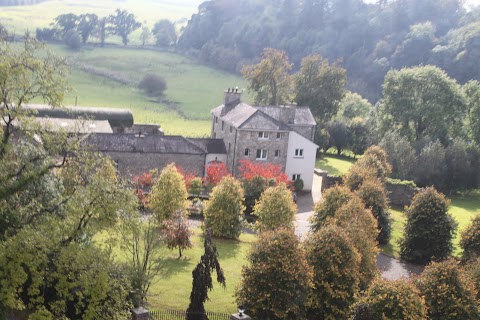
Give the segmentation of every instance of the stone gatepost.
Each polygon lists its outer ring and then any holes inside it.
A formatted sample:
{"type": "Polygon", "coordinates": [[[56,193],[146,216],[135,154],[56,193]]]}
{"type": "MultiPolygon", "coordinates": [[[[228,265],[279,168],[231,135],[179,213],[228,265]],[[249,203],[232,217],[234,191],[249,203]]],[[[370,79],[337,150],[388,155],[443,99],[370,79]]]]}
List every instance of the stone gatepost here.
{"type": "Polygon", "coordinates": [[[139,307],[132,310],[132,320],[149,320],[149,311],[146,309],[142,307],[139,307]]]}
{"type": "Polygon", "coordinates": [[[245,314],[244,313],[240,315],[239,313],[235,313],[237,314],[232,314],[230,318],[230,320],[250,320],[253,319],[249,316],[245,314]]]}

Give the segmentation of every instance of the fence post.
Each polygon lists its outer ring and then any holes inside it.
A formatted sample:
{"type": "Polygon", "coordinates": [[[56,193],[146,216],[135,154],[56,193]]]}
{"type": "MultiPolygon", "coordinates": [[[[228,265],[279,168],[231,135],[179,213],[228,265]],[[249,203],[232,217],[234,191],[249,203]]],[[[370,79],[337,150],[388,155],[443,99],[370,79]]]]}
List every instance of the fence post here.
{"type": "Polygon", "coordinates": [[[230,318],[230,320],[250,320],[253,319],[249,316],[245,314],[239,315],[241,314],[235,313],[237,314],[232,314],[230,318]]]}
{"type": "Polygon", "coordinates": [[[139,307],[132,310],[132,320],[149,320],[149,311],[146,309],[142,307],[139,307]]]}

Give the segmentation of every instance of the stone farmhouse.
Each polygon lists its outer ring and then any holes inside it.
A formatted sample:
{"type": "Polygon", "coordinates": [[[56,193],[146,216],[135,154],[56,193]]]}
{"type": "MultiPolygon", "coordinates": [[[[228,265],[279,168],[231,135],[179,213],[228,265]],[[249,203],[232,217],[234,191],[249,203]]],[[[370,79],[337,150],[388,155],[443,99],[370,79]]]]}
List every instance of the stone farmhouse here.
{"type": "Polygon", "coordinates": [[[212,132],[210,138],[189,138],[181,136],[165,135],[159,125],[149,125],[135,124],[132,113],[128,110],[105,108],[81,107],[68,107],[64,110],[43,105],[28,105],[39,121],[43,121],[51,128],[60,128],[85,135],[84,142],[93,149],[107,155],[116,163],[119,173],[126,177],[138,175],[153,169],[161,169],[170,163],[174,162],[186,170],[200,176],[205,175],[205,169],[211,162],[224,162],[233,174],[238,174],[239,161],[243,159],[267,163],[278,163],[292,180],[303,179],[305,190],[311,190],[317,145],[312,142],[316,124],[308,107],[277,106],[254,107],[240,101],[241,93],[234,89],[225,91],[225,103],[212,110],[212,132]]]}
{"type": "Polygon", "coordinates": [[[313,141],[316,123],[311,112],[308,107],[289,106],[251,106],[241,101],[241,92],[236,89],[230,89],[225,92],[224,104],[212,110],[212,138],[224,140],[227,152],[226,162],[228,170],[234,174],[238,174],[238,168],[240,160],[247,160],[279,164],[292,180],[303,179],[305,190],[311,190],[312,186],[316,155],[318,147],[313,141]]]}

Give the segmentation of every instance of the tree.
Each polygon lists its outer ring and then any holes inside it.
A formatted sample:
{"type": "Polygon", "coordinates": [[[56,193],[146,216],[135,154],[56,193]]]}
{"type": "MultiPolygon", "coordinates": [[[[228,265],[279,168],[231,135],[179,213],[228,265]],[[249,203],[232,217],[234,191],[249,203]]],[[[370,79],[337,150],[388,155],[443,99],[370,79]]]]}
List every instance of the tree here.
{"type": "MultiPolygon", "coordinates": [[[[402,279],[394,281],[385,280],[381,278],[377,278],[370,286],[358,301],[354,308],[355,310],[364,305],[368,311],[369,315],[368,319],[374,320],[387,319],[403,319],[407,320],[426,319],[427,309],[423,298],[420,291],[413,284],[402,279]]],[[[351,319],[358,320],[364,319],[359,317],[354,317],[351,319]]]]}
{"type": "Polygon", "coordinates": [[[189,191],[189,193],[195,197],[197,197],[201,194],[203,189],[202,180],[200,177],[196,177],[192,179],[189,191]]]}
{"type": "Polygon", "coordinates": [[[8,30],[5,28],[3,24],[0,24],[0,42],[6,40],[8,36],[8,30]]]}
{"type": "Polygon", "coordinates": [[[428,319],[437,320],[472,319],[480,319],[480,310],[477,302],[475,299],[475,293],[472,281],[466,277],[459,267],[457,262],[451,259],[441,262],[435,262],[427,266],[422,274],[415,282],[421,293],[424,296],[427,307],[427,313],[428,319]]]}
{"type": "Polygon", "coordinates": [[[260,234],[257,241],[252,247],[248,257],[249,265],[242,268],[242,280],[235,293],[237,303],[244,306],[249,315],[257,319],[304,319],[307,305],[307,295],[311,286],[311,270],[306,260],[304,250],[300,247],[300,242],[292,230],[280,229],[273,231],[268,231],[260,234]]]}
{"type": "Polygon", "coordinates": [[[87,43],[88,39],[93,33],[96,29],[98,25],[99,20],[97,15],[88,13],[89,14],[83,14],[79,16],[78,17],[78,22],[77,29],[80,33],[82,38],[82,42],[84,45],[87,43]]]}
{"type": "Polygon", "coordinates": [[[390,239],[392,230],[390,215],[388,208],[388,199],[385,187],[379,180],[369,179],[365,180],[356,192],[358,196],[363,202],[366,208],[371,210],[378,223],[377,226],[379,231],[378,238],[378,242],[383,245],[388,243],[390,239]]]}
{"type": "Polygon", "coordinates": [[[276,186],[267,188],[262,194],[259,200],[255,205],[253,211],[254,215],[258,216],[258,220],[256,221],[255,228],[257,231],[261,232],[273,230],[280,228],[293,229],[294,225],[293,224],[295,215],[297,208],[293,200],[292,193],[283,182],[276,186]]]}
{"type": "Polygon", "coordinates": [[[254,99],[256,104],[273,105],[277,105],[289,103],[292,90],[292,81],[289,73],[292,67],[285,52],[267,47],[263,52],[263,58],[260,63],[253,65],[247,65],[242,68],[242,74],[248,83],[248,89],[254,93],[254,99]]]}
{"type": "Polygon", "coordinates": [[[132,215],[126,215],[123,217],[122,234],[122,248],[128,252],[128,258],[130,261],[129,268],[132,291],[132,298],[134,307],[145,306],[148,300],[149,289],[154,282],[164,271],[163,259],[160,253],[162,249],[162,239],[156,228],[152,217],[143,222],[141,218],[137,213],[132,215]]]}
{"type": "Polygon", "coordinates": [[[159,46],[169,47],[170,46],[175,46],[177,39],[175,24],[170,21],[166,19],[162,19],[156,22],[152,31],[153,34],[156,39],[156,45],[159,46]]]}
{"type": "Polygon", "coordinates": [[[340,66],[339,60],[330,66],[327,60],[317,54],[313,54],[302,59],[300,71],[295,76],[295,100],[298,105],[309,106],[316,120],[321,123],[326,123],[338,113],[340,102],[345,95],[346,75],[346,70],[340,66]]]}
{"type": "Polygon", "coordinates": [[[101,47],[104,47],[106,38],[107,36],[107,32],[109,19],[106,17],[102,17],[104,18],[100,18],[98,22],[98,26],[96,30],[97,35],[100,40],[101,47]]]}
{"type": "Polygon", "coordinates": [[[469,133],[471,138],[478,144],[480,144],[480,83],[473,80],[464,85],[463,89],[467,98],[468,122],[469,133]]]}
{"type": "Polygon", "coordinates": [[[466,100],[458,84],[442,70],[433,66],[423,66],[406,69],[390,71],[385,78],[383,89],[384,96],[380,104],[382,134],[394,130],[407,138],[411,142],[418,141],[423,137],[428,136],[434,140],[438,139],[445,144],[449,138],[456,137],[461,130],[463,124],[461,120],[466,110],[466,100]]]}
{"type": "Polygon", "coordinates": [[[82,44],[82,41],[80,35],[75,31],[71,31],[73,30],[66,32],[64,36],[64,40],[66,44],[69,48],[73,50],[77,50],[81,48],[82,44]]]}
{"type": "Polygon", "coordinates": [[[417,193],[413,199],[412,204],[406,209],[407,221],[404,233],[404,238],[400,244],[400,254],[405,260],[417,263],[425,264],[435,259],[443,259],[448,257],[451,253],[453,248],[452,241],[456,227],[456,223],[448,213],[449,201],[443,194],[437,192],[432,186],[417,193]]]}
{"type": "Polygon", "coordinates": [[[350,142],[349,148],[354,154],[354,156],[363,154],[367,148],[371,145],[370,135],[370,131],[367,125],[366,121],[360,118],[353,118],[348,125],[348,134],[350,142]]]}
{"type": "Polygon", "coordinates": [[[463,250],[463,260],[470,260],[480,256],[480,214],[477,214],[472,220],[470,224],[461,233],[460,241],[460,245],[463,250]]]}
{"type": "Polygon", "coordinates": [[[313,271],[313,286],[309,294],[308,312],[309,316],[316,318],[327,319],[346,319],[350,306],[354,302],[355,296],[359,291],[360,267],[360,256],[358,252],[350,239],[343,229],[335,226],[327,226],[314,233],[310,234],[305,243],[305,247],[307,260],[313,271]]]}
{"type": "Polygon", "coordinates": [[[149,196],[149,204],[155,215],[159,223],[165,220],[172,219],[175,212],[179,212],[183,213],[186,209],[188,205],[187,200],[188,195],[183,177],[177,170],[177,169],[173,163],[165,167],[160,174],[157,180],[153,186],[149,196]]]}
{"type": "Polygon", "coordinates": [[[375,175],[374,171],[370,168],[363,166],[358,165],[358,160],[357,163],[350,168],[348,172],[344,175],[343,180],[345,186],[352,191],[358,190],[365,181],[379,179],[375,175]]]}
{"type": "Polygon", "coordinates": [[[226,280],[222,269],[218,260],[218,251],[212,240],[210,231],[207,226],[204,241],[204,253],[201,258],[200,261],[192,272],[193,281],[192,282],[192,290],[190,296],[190,303],[187,312],[187,320],[205,320],[205,313],[204,304],[207,299],[208,301],[208,291],[213,290],[213,283],[211,274],[214,270],[217,275],[217,282],[221,284],[225,288],[226,284],[226,280]]]}
{"type": "Polygon", "coordinates": [[[347,188],[343,186],[336,185],[332,188],[326,190],[323,195],[323,200],[315,204],[314,210],[314,214],[311,219],[311,225],[310,227],[312,232],[316,232],[321,228],[329,223],[327,219],[333,219],[337,210],[347,203],[356,196],[347,188]]]}
{"type": "Polygon", "coordinates": [[[328,123],[326,127],[330,138],[330,144],[337,149],[337,155],[340,155],[343,149],[347,148],[347,146],[351,145],[351,137],[348,130],[346,123],[341,121],[335,120],[328,123]]]}
{"type": "Polygon", "coordinates": [[[120,36],[124,45],[127,45],[129,41],[128,38],[129,34],[141,27],[141,23],[137,22],[134,15],[124,10],[117,9],[114,15],[111,15],[107,18],[110,25],[110,30],[112,34],[120,36]]]}
{"type": "Polygon", "coordinates": [[[184,250],[193,247],[190,239],[193,232],[189,228],[188,222],[183,214],[177,212],[173,214],[172,219],[162,221],[161,230],[165,233],[164,237],[168,248],[171,249],[178,248],[179,254],[179,258],[183,257],[182,256],[182,250],[184,250]]]}
{"type": "Polygon", "coordinates": [[[243,205],[243,189],[239,181],[230,176],[227,176],[222,179],[218,185],[214,187],[211,193],[210,199],[206,204],[204,212],[205,219],[208,226],[211,229],[213,236],[234,239],[238,238],[241,232],[242,226],[242,222],[241,218],[245,208],[243,205]]]}
{"type": "Polygon", "coordinates": [[[209,163],[206,169],[206,175],[205,180],[207,184],[207,187],[211,188],[217,185],[224,177],[229,176],[231,175],[227,169],[226,164],[222,162],[209,163]]]}
{"type": "Polygon", "coordinates": [[[151,33],[148,27],[147,26],[143,26],[145,27],[142,27],[142,31],[140,35],[140,39],[142,43],[142,47],[144,47],[146,43],[150,39],[151,33]]]}
{"type": "Polygon", "coordinates": [[[150,96],[157,97],[162,96],[164,92],[167,88],[167,85],[165,79],[161,76],[157,74],[153,73],[147,73],[142,79],[139,83],[138,88],[142,89],[146,94],[150,96]]]}
{"type": "Polygon", "coordinates": [[[357,93],[347,91],[342,99],[339,104],[339,109],[337,114],[341,117],[347,119],[362,118],[366,118],[373,109],[372,104],[367,100],[357,93]]]}
{"type": "Polygon", "coordinates": [[[365,168],[372,171],[375,176],[382,181],[386,181],[385,180],[391,172],[391,166],[387,160],[387,156],[384,150],[377,146],[370,146],[365,152],[362,158],[357,161],[355,165],[361,167],[365,168]]]}
{"type": "Polygon", "coordinates": [[[440,189],[444,188],[445,184],[445,172],[447,171],[446,162],[446,154],[445,149],[438,139],[437,141],[428,143],[420,152],[418,159],[418,164],[415,171],[416,177],[415,182],[421,186],[426,186],[433,185],[440,189]]]}
{"type": "Polygon", "coordinates": [[[392,165],[392,177],[403,180],[413,180],[415,169],[417,166],[417,158],[416,153],[410,142],[404,137],[399,135],[398,133],[390,132],[383,137],[379,145],[385,152],[387,156],[387,161],[392,165]]]}
{"type": "Polygon", "coordinates": [[[64,14],[57,16],[54,20],[54,24],[53,24],[58,33],[60,34],[61,38],[63,38],[66,33],[70,31],[76,31],[79,18],[78,16],[72,13],[67,13],[69,14],[64,14]]]}

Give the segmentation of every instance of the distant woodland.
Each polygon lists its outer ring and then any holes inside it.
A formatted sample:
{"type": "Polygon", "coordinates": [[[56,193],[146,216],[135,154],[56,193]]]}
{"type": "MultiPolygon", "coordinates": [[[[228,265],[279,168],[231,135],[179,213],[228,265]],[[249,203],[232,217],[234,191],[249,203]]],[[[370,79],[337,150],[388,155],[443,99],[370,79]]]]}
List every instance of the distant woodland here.
{"type": "Polygon", "coordinates": [[[338,59],[347,70],[349,89],[359,93],[374,103],[381,97],[381,89],[386,73],[392,69],[430,64],[438,66],[462,84],[472,79],[480,80],[480,70],[477,65],[480,58],[480,6],[467,12],[460,0],[381,0],[373,4],[367,4],[360,0],[306,0],[302,1],[288,0],[211,0],[200,4],[198,13],[194,15],[183,30],[177,44],[177,48],[196,55],[204,62],[229,71],[239,71],[243,65],[258,62],[265,47],[281,49],[286,51],[295,68],[299,70],[301,58],[316,52],[332,62],[338,59]]]}

